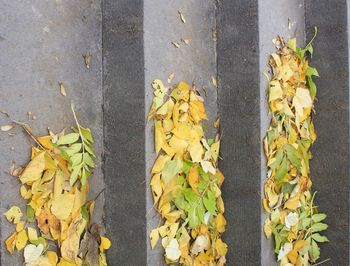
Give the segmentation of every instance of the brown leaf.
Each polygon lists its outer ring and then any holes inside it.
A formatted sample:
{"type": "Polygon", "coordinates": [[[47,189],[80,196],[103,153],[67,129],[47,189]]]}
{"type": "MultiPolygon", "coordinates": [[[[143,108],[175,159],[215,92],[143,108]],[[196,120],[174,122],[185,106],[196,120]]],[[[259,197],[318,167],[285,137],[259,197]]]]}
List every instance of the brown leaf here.
{"type": "Polygon", "coordinates": [[[59,86],[61,95],[63,95],[65,98],[67,96],[65,88],[63,84],[63,82],[59,82],[59,86]]]}

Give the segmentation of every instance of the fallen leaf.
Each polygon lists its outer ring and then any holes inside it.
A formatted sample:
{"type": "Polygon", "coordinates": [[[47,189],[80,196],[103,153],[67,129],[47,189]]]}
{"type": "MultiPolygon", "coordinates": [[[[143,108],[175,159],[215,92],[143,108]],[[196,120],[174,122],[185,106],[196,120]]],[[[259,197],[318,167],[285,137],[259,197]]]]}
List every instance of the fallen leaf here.
{"type": "Polygon", "coordinates": [[[91,62],[92,58],[92,55],[88,53],[84,55],[83,56],[85,65],[89,70],[91,62]]]}
{"type": "Polygon", "coordinates": [[[10,125],[4,125],[0,126],[0,130],[4,132],[6,132],[12,129],[13,127],[14,129],[14,125],[12,124],[10,125]]]}
{"type": "Polygon", "coordinates": [[[58,195],[57,197],[53,199],[51,207],[52,214],[56,216],[58,219],[63,220],[67,219],[71,213],[73,209],[74,203],[74,195],[66,193],[64,194],[58,195]]]}
{"type": "Polygon", "coordinates": [[[22,218],[23,214],[21,210],[18,206],[12,206],[8,211],[4,213],[5,216],[8,221],[13,223],[15,224],[19,223],[21,218],[22,218]]]}
{"type": "Polygon", "coordinates": [[[184,23],[186,23],[185,17],[184,16],[181,11],[178,11],[178,12],[180,16],[181,21],[184,23]]]}
{"type": "Polygon", "coordinates": [[[181,250],[180,252],[178,241],[175,239],[171,239],[165,249],[166,253],[166,258],[167,258],[172,261],[174,261],[178,260],[181,254],[181,250]]]}
{"type": "Polygon", "coordinates": [[[217,81],[215,77],[213,75],[211,78],[212,83],[216,88],[217,86],[217,81]]]}
{"type": "Polygon", "coordinates": [[[26,230],[23,230],[19,232],[16,238],[16,244],[15,244],[18,251],[22,250],[26,245],[27,244],[28,238],[26,230]]]}
{"type": "Polygon", "coordinates": [[[28,263],[33,263],[40,257],[43,252],[44,248],[43,245],[39,244],[38,246],[32,245],[34,244],[30,244],[26,246],[24,250],[24,254],[25,262],[28,263]]]}
{"type": "Polygon", "coordinates": [[[167,81],[169,85],[171,82],[172,82],[175,77],[175,73],[171,73],[168,77],[167,81]]]}
{"type": "Polygon", "coordinates": [[[63,84],[63,82],[59,82],[59,86],[61,95],[63,95],[65,98],[67,96],[65,88],[63,84]]]}
{"type": "Polygon", "coordinates": [[[179,43],[173,41],[171,42],[175,48],[179,48],[180,47],[179,43]]]}

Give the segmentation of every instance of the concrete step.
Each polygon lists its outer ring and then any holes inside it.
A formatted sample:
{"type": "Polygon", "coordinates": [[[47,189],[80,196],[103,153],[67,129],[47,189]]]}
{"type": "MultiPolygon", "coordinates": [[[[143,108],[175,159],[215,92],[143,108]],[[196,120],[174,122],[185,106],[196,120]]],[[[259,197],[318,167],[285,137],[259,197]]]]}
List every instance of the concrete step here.
{"type": "MultiPolygon", "coordinates": [[[[0,109],[5,109],[17,119],[25,120],[27,111],[34,113],[38,119],[31,122],[34,131],[41,134],[48,125],[56,130],[73,123],[69,107],[71,99],[75,102],[83,124],[88,125],[95,135],[97,154],[101,155],[92,182],[92,197],[105,188],[104,197],[99,198],[95,220],[104,224],[113,244],[108,256],[110,265],[164,265],[162,249],[150,250],[148,234],[161,221],[152,209],[153,205],[149,188],[149,172],[154,160],[152,124],[145,121],[152,99],[151,80],[158,78],[165,81],[170,73],[175,72],[175,81],[193,81],[207,92],[206,103],[209,114],[209,126],[220,115],[223,129],[220,166],[226,177],[223,189],[228,224],[225,239],[229,246],[228,265],[276,265],[271,242],[265,239],[262,230],[265,215],[261,207],[262,185],[266,175],[265,161],[261,144],[269,122],[266,104],[266,82],[261,73],[267,68],[268,54],[274,50],[271,40],[278,34],[287,37],[297,36],[302,46],[312,35],[314,26],[318,26],[319,34],[314,43],[315,55],[311,61],[322,76],[317,80],[318,100],[316,107],[315,126],[318,139],[313,148],[311,168],[315,190],[319,191],[317,203],[328,216],[329,229],[326,233],[331,242],[322,246],[322,258],[331,258],[331,265],[349,265],[349,112],[348,8],[345,0],[336,1],[240,0],[235,1],[221,0],[179,0],[171,3],[154,0],[55,1],[47,2],[36,0],[24,3],[18,0],[0,0],[0,50],[0,109]],[[92,53],[91,69],[86,69],[81,54],[92,53]],[[67,89],[67,97],[60,96],[58,88],[58,81],[63,81],[67,89]],[[211,84],[211,76],[218,77],[218,89],[211,84]],[[186,23],[180,21],[178,9],[185,15],[186,23]],[[212,30],[217,30],[217,42],[212,40],[212,30]],[[182,43],[181,38],[189,39],[189,45],[182,43]],[[172,41],[180,43],[180,48],[173,47],[172,41]],[[292,25],[289,30],[288,17],[292,25]]],[[[30,142],[16,129],[19,134],[10,138],[5,134],[0,134],[0,171],[7,171],[13,159],[22,164],[28,159],[30,142]]],[[[0,195],[0,212],[20,200],[17,181],[3,174],[1,178],[0,195]]],[[[1,265],[22,265],[21,256],[9,256],[3,244],[13,227],[1,217],[0,235],[1,239],[1,265]]],[[[6,118],[1,117],[0,124],[6,122],[6,118]]]]}

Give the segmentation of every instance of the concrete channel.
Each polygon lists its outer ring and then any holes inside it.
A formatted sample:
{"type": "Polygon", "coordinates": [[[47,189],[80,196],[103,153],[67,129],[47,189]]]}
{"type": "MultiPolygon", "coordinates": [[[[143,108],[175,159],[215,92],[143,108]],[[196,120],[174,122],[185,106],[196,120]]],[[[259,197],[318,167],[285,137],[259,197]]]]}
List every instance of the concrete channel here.
{"type": "MultiPolygon", "coordinates": [[[[162,249],[151,250],[148,238],[149,231],[161,221],[152,208],[153,204],[149,188],[150,170],[154,160],[152,123],[146,123],[146,118],[152,99],[151,81],[155,79],[166,81],[171,72],[176,74],[173,83],[181,81],[194,82],[204,92],[209,118],[206,135],[213,136],[212,123],[219,116],[223,130],[220,167],[226,177],[223,189],[228,225],[224,237],[229,246],[227,265],[276,265],[271,242],[265,239],[262,230],[265,215],[261,207],[262,186],[266,175],[265,159],[262,150],[262,143],[269,121],[266,104],[266,81],[262,74],[267,68],[268,54],[274,50],[272,39],[276,36],[297,37],[301,46],[312,37],[314,25],[318,27],[319,33],[314,43],[315,54],[311,61],[322,76],[317,80],[318,100],[316,107],[315,126],[318,139],[312,150],[314,157],[311,163],[311,171],[320,209],[328,214],[329,229],[326,233],[331,242],[322,246],[322,259],[332,258],[328,265],[349,265],[349,98],[348,3],[344,0],[331,1],[291,0],[181,0],[170,2],[155,0],[77,0],[33,1],[0,0],[0,109],[6,110],[14,119],[28,121],[27,112],[34,114],[38,119],[29,121],[36,134],[45,134],[47,126],[59,131],[63,126],[73,125],[73,118],[69,108],[71,101],[75,102],[81,122],[92,129],[96,141],[95,148],[99,159],[92,180],[92,198],[105,189],[98,201],[94,220],[104,225],[113,245],[108,254],[109,265],[142,265],[157,266],[164,265],[162,249]],[[82,54],[92,54],[91,69],[85,67],[82,54]],[[67,97],[60,95],[58,84],[61,80],[66,85],[67,97]],[[178,11],[183,13],[187,23],[181,23],[178,11]],[[218,89],[211,83],[211,76],[218,80],[218,89]],[[212,37],[213,32],[218,33],[216,42],[212,37]],[[177,49],[171,42],[180,43],[177,49]],[[189,39],[186,45],[181,39],[189,39]]],[[[13,159],[20,165],[28,161],[30,142],[17,127],[15,137],[0,133],[0,213],[19,201],[23,207],[26,202],[20,201],[18,182],[4,173],[9,168],[13,159]]],[[[5,250],[4,241],[13,229],[1,214],[0,239],[0,265],[22,265],[22,256],[10,256],[5,250]]],[[[9,123],[8,117],[0,116],[0,124],[9,123]]]]}

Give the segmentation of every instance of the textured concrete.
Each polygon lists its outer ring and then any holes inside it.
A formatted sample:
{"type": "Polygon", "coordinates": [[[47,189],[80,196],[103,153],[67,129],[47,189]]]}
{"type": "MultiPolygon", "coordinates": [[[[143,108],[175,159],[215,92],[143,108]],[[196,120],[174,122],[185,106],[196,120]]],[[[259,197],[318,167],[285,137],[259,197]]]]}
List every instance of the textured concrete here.
{"type": "Polygon", "coordinates": [[[223,137],[221,145],[221,155],[223,159],[220,166],[226,178],[222,191],[225,203],[225,210],[228,223],[225,239],[229,244],[228,265],[260,265],[260,235],[261,231],[260,224],[260,118],[259,62],[258,21],[258,6],[256,1],[239,0],[241,1],[218,1],[218,65],[219,87],[218,93],[220,117],[223,129],[223,137]]]}
{"type": "Polygon", "coordinates": [[[104,207],[108,210],[107,221],[107,232],[112,241],[114,248],[109,253],[109,259],[110,265],[146,265],[146,214],[145,179],[145,138],[144,129],[145,125],[144,82],[143,23],[143,5],[141,0],[131,1],[125,0],[119,1],[103,0],[103,62],[104,96],[105,104],[104,108],[105,158],[106,206],[104,207]]]}
{"type": "MultiPolygon", "coordinates": [[[[98,159],[97,166],[91,179],[91,196],[95,197],[103,188],[103,178],[100,159],[103,148],[102,102],[101,47],[101,16],[100,1],[46,1],[36,0],[30,1],[0,0],[0,22],[0,108],[9,112],[11,118],[27,122],[27,111],[32,112],[38,119],[29,122],[34,132],[38,135],[47,133],[47,126],[57,131],[74,125],[73,118],[70,108],[70,102],[75,101],[77,114],[82,124],[90,127],[95,138],[95,149],[98,159]],[[92,63],[90,69],[86,69],[82,55],[86,53],[92,53],[92,63]],[[63,81],[66,88],[67,97],[63,97],[59,91],[58,81],[63,81]]],[[[29,160],[31,142],[19,127],[11,131],[17,135],[11,137],[6,133],[0,131],[0,213],[1,221],[0,228],[1,236],[0,243],[1,265],[22,265],[22,257],[18,253],[11,257],[5,250],[4,241],[15,228],[7,221],[2,214],[11,205],[20,203],[21,208],[26,204],[19,194],[19,182],[14,178],[4,173],[10,169],[12,159],[18,164],[24,164],[29,160]]],[[[104,198],[102,194],[98,199],[95,214],[95,220],[101,223],[102,219],[104,198]]],[[[7,124],[11,120],[0,114],[0,125],[7,124]]]]}
{"type": "MultiPolygon", "coordinates": [[[[211,76],[216,77],[216,43],[212,40],[211,33],[215,26],[215,4],[213,0],[183,0],[172,3],[155,0],[144,0],[144,41],[145,63],[145,94],[146,108],[144,117],[146,117],[152,102],[153,96],[153,90],[150,84],[155,79],[161,79],[166,85],[169,74],[175,73],[173,84],[183,81],[190,83],[195,82],[199,90],[204,98],[209,118],[206,128],[208,137],[214,137],[213,122],[217,115],[217,89],[211,83],[211,76]],[[186,23],[181,22],[178,12],[180,10],[185,18],[186,23]],[[180,43],[180,48],[175,48],[171,41],[180,43]],[[187,45],[181,41],[181,38],[188,39],[190,43],[187,45]],[[204,87],[206,95],[203,90],[204,87]]],[[[145,144],[146,150],[146,192],[147,202],[146,206],[147,214],[147,234],[161,223],[160,218],[153,208],[153,201],[149,187],[150,175],[150,171],[155,159],[154,146],[154,141],[153,122],[146,124],[146,140],[145,144]]],[[[164,251],[159,242],[155,250],[150,249],[149,239],[147,237],[147,265],[157,266],[164,264],[164,251]]]]}
{"type": "MultiPolygon", "coordinates": [[[[267,93],[267,82],[266,78],[262,73],[264,72],[269,73],[268,59],[270,54],[275,51],[275,48],[272,39],[279,35],[287,39],[293,37],[297,37],[298,44],[300,47],[304,46],[305,40],[305,28],[304,5],[304,1],[302,0],[295,1],[283,0],[277,2],[273,0],[259,0],[259,56],[260,89],[260,143],[262,143],[270,123],[270,117],[268,116],[267,93]]],[[[274,244],[272,238],[267,240],[262,229],[261,234],[261,265],[268,266],[277,265],[276,260],[276,255],[274,252],[274,244]]],[[[266,178],[266,161],[262,145],[260,145],[261,151],[261,195],[263,195],[263,189],[266,178]]],[[[267,216],[261,205],[261,210],[262,218],[260,222],[261,229],[267,216]]]]}
{"type": "MultiPolygon", "coordinates": [[[[156,266],[163,265],[162,249],[150,250],[148,234],[161,221],[153,209],[149,187],[150,169],[154,160],[152,123],[146,124],[145,119],[152,100],[151,80],[158,78],[165,82],[170,73],[175,72],[174,83],[184,80],[206,90],[206,103],[209,114],[208,130],[219,114],[223,131],[220,166],[226,177],[223,189],[228,225],[224,237],[229,246],[228,265],[275,265],[275,257],[272,251],[272,242],[265,240],[261,228],[265,215],[261,209],[262,185],[266,175],[265,161],[261,145],[269,120],[266,110],[266,82],[261,73],[267,69],[267,55],[274,49],[271,39],[278,34],[288,37],[296,33],[301,45],[311,37],[314,25],[318,26],[319,34],[314,44],[315,56],[311,61],[322,76],[316,80],[318,88],[315,123],[318,140],[313,148],[314,159],[310,163],[315,189],[319,191],[316,201],[322,211],[327,212],[330,227],[326,234],[332,241],[322,246],[322,258],[332,258],[331,265],[349,265],[349,79],[347,9],[346,1],[321,1],[223,0],[180,0],[173,2],[151,0],[57,1],[38,1],[0,0],[0,108],[8,111],[13,118],[25,121],[29,110],[38,117],[29,123],[37,134],[44,134],[47,125],[58,131],[64,125],[72,125],[73,121],[69,106],[71,99],[75,101],[81,122],[90,126],[95,136],[97,156],[104,159],[104,164],[98,161],[91,188],[93,197],[106,186],[105,194],[99,197],[95,220],[106,224],[107,233],[113,244],[108,256],[109,265],[145,265],[156,266]],[[82,54],[92,53],[92,64],[89,70],[84,65],[82,54]],[[58,81],[64,81],[68,97],[60,96],[58,81]],[[210,32],[217,27],[218,41],[213,43],[210,32]],[[211,76],[218,76],[218,89],[211,86],[211,76]],[[186,23],[180,21],[178,9],[185,15],[186,23]],[[178,42],[181,48],[175,48],[170,41],[178,42]],[[182,43],[181,38],[189,39],[189,45],[182,43]],[[288,17],[292,28],[288,30],[288,17]]],[[[18,181],[2,172],[9,170],[13,158],[21,165],[29,159],[30,142],[18,128],[13,130],[17,135],[11,137],[0,131],[0,213],[19,200],[24,207],[18,191],[18,181]]],[[[0,265],[22,265],[21,256],[9,256],[4,250],[3,242],[14,228],[1,215],[0,234],[0,265]]],[[[9,119],[0,114],[0,125],[8,123],[9,119]]],[[[207,130],[208,136],[212,136],[214,131],[207,130]]]]}
{"type": "Polygon", "coordinates": [[[322,259],[330,258],[331,262],[327,265],[349,265],[349,73],[348,42],[347,4],[345,0],[333,2],[324,0],[315,2],[309,0],[305,2],[306,26],[306,35],[309,40],[313,34],[313,27],[317,25],[319,32],[314,44],[315,55],[311,61],[320,74],[320,78],[316,80],[318,101],[316,105],[315,128],[318,138],[312,149],[313,157],[310,166],[315,190],[318,191],[315,201],[321,211],[327,213],[328,217],[326,221],[330,226],[326,233],[330,242],[320,246],[322,259]]]}

